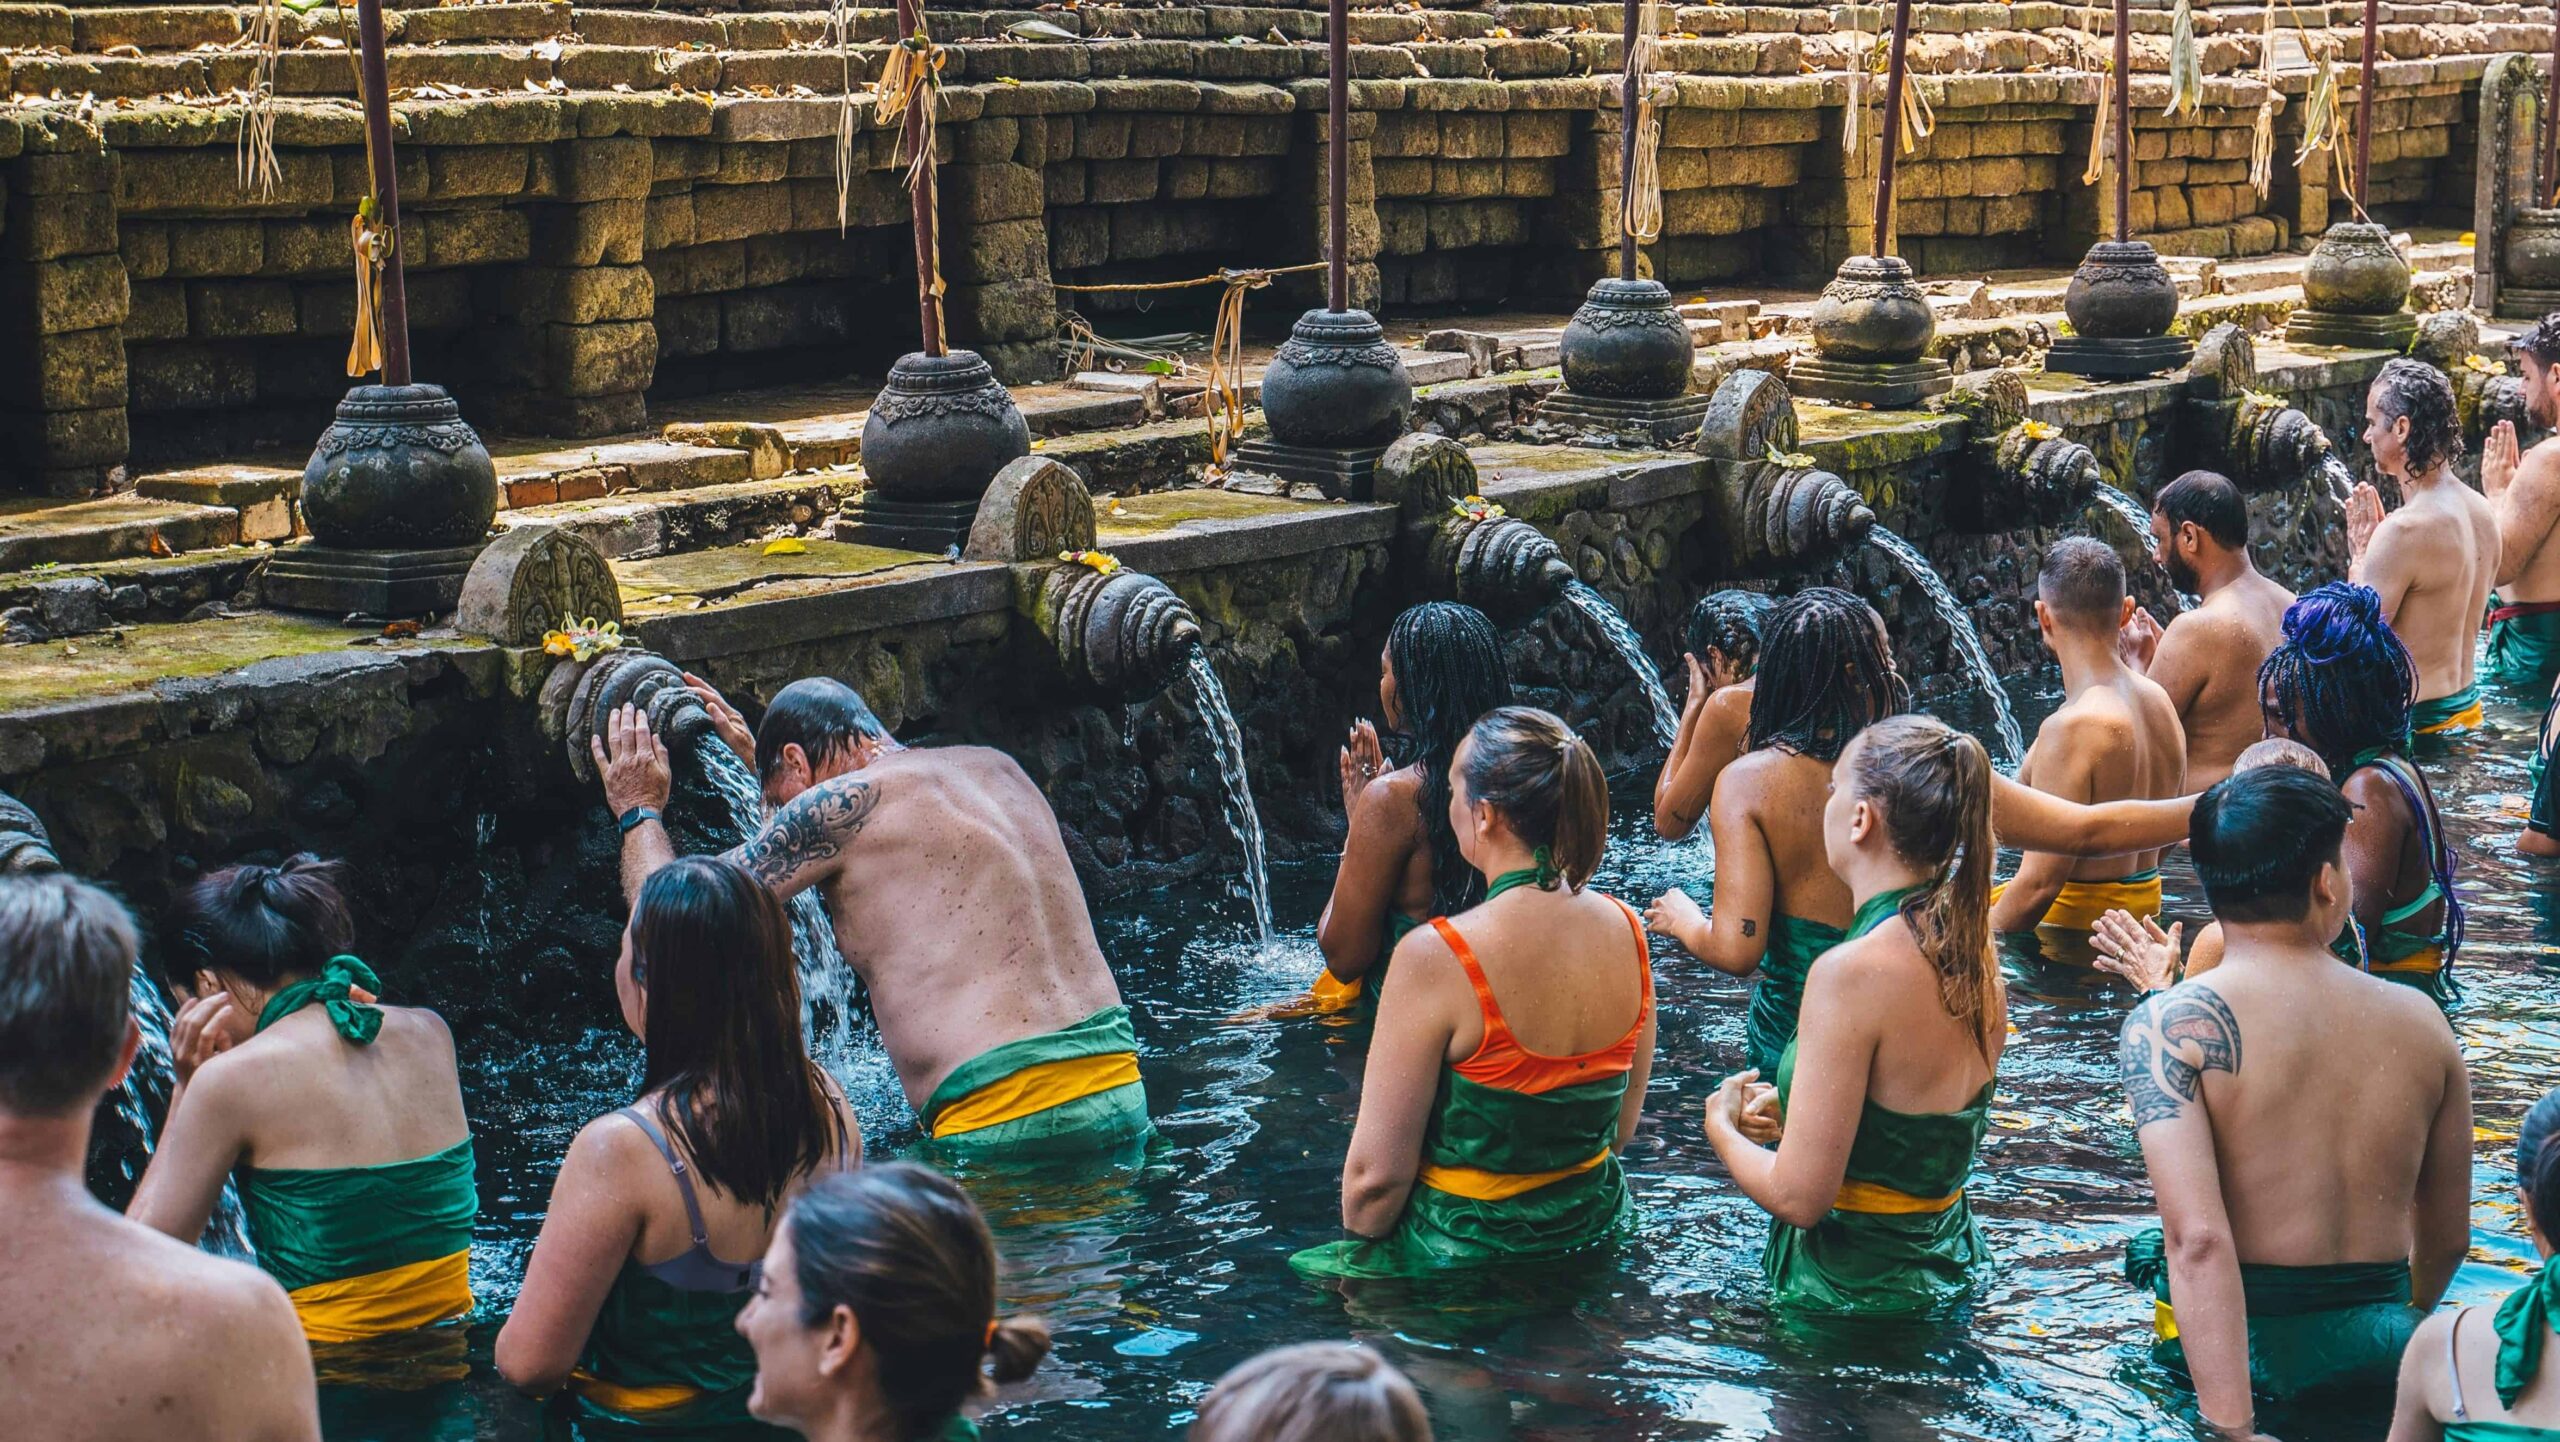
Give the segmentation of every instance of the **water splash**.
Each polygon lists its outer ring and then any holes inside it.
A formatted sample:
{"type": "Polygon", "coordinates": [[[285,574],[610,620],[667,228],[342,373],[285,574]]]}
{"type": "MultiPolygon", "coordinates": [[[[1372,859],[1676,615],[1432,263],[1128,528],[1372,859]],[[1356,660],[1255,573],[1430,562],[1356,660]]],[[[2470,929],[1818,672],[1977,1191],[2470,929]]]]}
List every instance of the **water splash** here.
{"type": "Polygon", "coordinates": [[[1993,706],[1997,738],[2008,760],[2022,759],[2026,747],[2000,678],[1990,662],[1971,617],[1920,553],[1886,526],[1879,524],[1869,533],[1868,542],[1887,554],[1910,582],[1920,589],[1947,628],[1952,642],[1971,677],[1993,706]]]}
{"type": "Polygon", "coordinates": [[[1219,764],[1230,829],[1244,852],[1246,868],[1244,879],[1260,941],[1268,942],[1274,934],[1263,830],[1250,789],[1243,740],[1222,685],[1204,647],[1194,645],[1187,654],[1187,671],[1202,719],[1206,723],[1219,764]]]}
{"type": "MultiPolygon", "coordinates": [[[[2166,567],[2160,567],[2157,556],[2151,549],[2150,510],[2135,497],[2110,483],[2099,481],[2095,487],[2095,500],[2126,523],[2157,569],[2166,577],[2166,567]]],[[[2183,613],[2195,603],[2172,583],[2167,591],[2178,612],[2183,613]]]]}
{"type": "MultiPolygon", "coordinates": [[[[161,988],[136,964],[129,981],[130,1006],[140,1033],[140,1044],[131,1067],[113,1095],[115,1110],[153,1150],[176,1083],[171,1036],[173,1020],[161,988]]],[[[247,1259],[255,1254],[247,1234],[244,1211],[234,1181],[227,1177],[199,1245],[218,1255],[247,1259]]],[[[127,1181],[138,1180],[137,1160],[129,1155],[122,1164],[127,1181]]]]}
{"type": "MultiPolygon", "coordinates": [[[[812,1052],[832,1067],[844,1059],[853,1041],[847,1019],[862,1012],[863,985],[838,950],[830,918],[815,887],[798,892],[786,903],[801,986],[804,1032],[812,1052]]],[[[694,756],[702,774],[723,803],[739,842],[754,836],[765,820],[761,787],[751,768],[716,737],[705,735],[694,746],[694,756]]]]}
{"type": "Polygon", "coordinates": [[[2333,451],[2324,456],[2319,471],[2320,479],[2330,498],[2343,508],[2350,498],[2357,482],[2354,474],[2333,451]]]}
{"type": "Polygon", "coordinates": [[[1670,700],[1659,672],[1644,649],[1641,638],[1605,596],[1578,580],[1567,582],[1561,597],[1588,621],[1633,672],[1650,706],[1655,743],[1667,752],[1673,746],[1678,734],[1679,713],[1670,700]]]}

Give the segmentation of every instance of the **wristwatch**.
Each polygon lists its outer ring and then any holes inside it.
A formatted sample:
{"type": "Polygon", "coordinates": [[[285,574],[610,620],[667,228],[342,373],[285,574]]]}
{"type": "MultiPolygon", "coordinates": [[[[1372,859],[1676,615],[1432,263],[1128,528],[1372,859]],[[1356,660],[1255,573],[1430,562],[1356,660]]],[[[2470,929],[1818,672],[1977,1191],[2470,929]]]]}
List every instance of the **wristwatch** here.
{"type": "Polygon", "coordinates": [[[616,820],[621,833],[627,835],[641,824],[648,821],[661,819],[661,813],[656,808],[643,805],[634,807],[620,815],[616,820]]]}

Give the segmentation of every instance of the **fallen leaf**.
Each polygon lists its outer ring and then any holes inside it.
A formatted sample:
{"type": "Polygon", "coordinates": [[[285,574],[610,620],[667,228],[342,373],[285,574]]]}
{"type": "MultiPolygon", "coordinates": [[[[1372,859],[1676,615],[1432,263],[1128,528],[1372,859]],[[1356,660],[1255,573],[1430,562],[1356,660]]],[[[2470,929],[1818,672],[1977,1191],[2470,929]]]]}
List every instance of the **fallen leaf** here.
{"type": "Polygon", "coordinates": [[[762,550],[764,556],[805,554],[808,548],[804,541],[797,538],[783,537],[766,543],[762,550]]]}

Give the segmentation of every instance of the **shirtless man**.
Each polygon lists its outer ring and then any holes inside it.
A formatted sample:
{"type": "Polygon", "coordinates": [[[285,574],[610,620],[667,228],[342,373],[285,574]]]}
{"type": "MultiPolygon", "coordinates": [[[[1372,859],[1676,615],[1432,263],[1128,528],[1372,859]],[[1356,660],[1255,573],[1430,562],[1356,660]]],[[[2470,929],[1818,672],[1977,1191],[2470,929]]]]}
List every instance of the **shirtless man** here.
{"type": "Polygon", "coordinates": [[[52,1442],[162,1442],[183,1437],[315,1442],[320,1437],[312,1360],[293,1307],[278,1284],[254,1267],[212,1256],[107,1210],[87,1192],[83,1178],[94,1107],[123,1078],[140,1042],[128,997],[138,940],[131,919],[115,899],[66,875],[0,877],[0,1217],[0,1397],[7,1398],[9,1435],[52,1442]]]}
{"type": "MultiPolygon", "coordinates": [[[[2121,560],[2112,548],[2089,538],[2067,538],[2050,549],[2039,577],[2035,609],[2043,639],[2061,665],[2066,700],[2043,723],[2018,772],[2021,783],[2079,803],[2180,796],[2187,752],[2177,710],[2164,688],[2126,665],[2117,638],[2134,612],[2121,560]]],[[[2086,934],[2109,909],[2122,908],[2139,916],[2158,914],[2161,898],[2156,851],[2089,861],[2030,850],[2014,876],[1996,892],[1990,918],[1995,931],[2018,932],[2041,928],[2086,934]]],[[[2059,960],[2077,959],[2067,943],[2059,960]]]]}
{"type": "Polygon", "coordinates": [[[2255,675],[2280,638],[2282,617],[2294,594],[2255,569],[2248,548],[2248,512],[2240,490],[2223,476],[2201,469],[2178,476],[2155,495],[2151,521],[2156,560],[2178,590],[2201,596],[2198,607],[2173,618],[2164,632],[2147,610],[2139,610],[2123,633],[2127,662],[2165,690],[2177,712],[2186,742],[2186,786],[2199,790],[2229,775],[2236,757],[2263,734],[2255,675]]]}
{"type": "MultiPolygon", "coordinates": [[[[696,681],[725,741],[757,768],[771,812],[760,832],[728,855],[786,898],[816,886],[828,905],[838,947],[867,985],[885,1048],[924,1127],[938,1143],[971,1150],[1042,1151],[1112,1148],[1149,1131],[1130,1018],[1096,940],[1082,892],[1047,800],[1011,757],[984,747],[909,750],[896,742],[850,686],[816,677],[783,688],[751,738],[736,712],[696,681]]],[[[658,816],[671,791],[667,754],[635,708],[622,707],[593,746],[607,801],[624,832],[623,871],[627,895],[677,854],[658,816]]]]}
{"type": "MultiPolygon", "coordinates": [[[[2488,628],[2487,679],[2540,700],[2549,696],[2560,673],[2560,544],[2555,544],[2555,523],[2560,523],[2560,435],[2546,439],[2521,455],[2513,423],[2500,421],[2484,444],[2481,473],[2484,491],[2496,514],[2502,543],[2488,628]]],[[[2522,397],[2528,418],[2538,430],[2560,429],[2560,313],[2554,313],[2513,343],[2522,372],[2522,397]]]]}
{"type": "Polygon", "coordinates": [[[2398,359],[2386,363],[2368,391],[2366,439],[2378,471],[2399,481],[2404,504],[2386,517],[2378,492],[2368,483],[2357,484],[2347,508],[2352,580],[2372,587],[2381,596],[2383,611],[2418,665],[2418,683],[2412,727],[2419,734],[2453,734],[2476,727],[2482,719],[2473,665],[2484,609],[2500,566],[2502,545],[2498,515],[2490,502],[2456,478],[2450,466],[2463,446],[2452,390],[2441,373],[2418,361],[2398,359]]]}
{"type": "Polygon", "coordinates": [[[2234,774],[2196,804],[2191,844],[2198,874],[2227,941],[2221,966],[2144,1000],[2122,1027],[2119,1067],[2163,1225],[2128,1244],[2128,1277],[2157,1301],[2155,1360],[2190,1377],[2205,1420],[2225,1435],[2249,1434],[2254,1392],[2280,1400],[2336,1387],[2389,1388],[2410,1333],[2442,1296],[2468,1245],[2472,1124],[2467,1074],[2445,1017],[2421,995],[2337,964],[2327,945],[2348,917],[2351,889],[2340,851],[2352,806],[2338,788],[2306,771],[2276,764],[2234,774]]]}

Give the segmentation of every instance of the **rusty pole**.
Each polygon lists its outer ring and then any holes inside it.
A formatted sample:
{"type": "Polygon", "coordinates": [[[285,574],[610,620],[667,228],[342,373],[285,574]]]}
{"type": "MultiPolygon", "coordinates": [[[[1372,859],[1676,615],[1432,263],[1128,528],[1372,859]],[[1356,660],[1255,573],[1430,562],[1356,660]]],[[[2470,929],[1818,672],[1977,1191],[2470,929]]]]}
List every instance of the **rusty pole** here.
{"type": "Polygon", "coordinates": [[[1620,279],[1629,282],[1638,278],[1638,243],[1626,224],[1636,165],[1638,112],[1637,81],[1634,68],[1642,0],[1625,0],[1623,25],[1624,61],[1621,84],[1621,186],[1619,262],[1620,279]]]}
{"type": "Polygon", "coordinates": [[[2560,65],[2560,12],[2556,12],[2552,33],[2551,66],[2543,100],[2542,191],[2545,204],[2560,205],[2560,102],[2560,65]]]}
{"type": "Polygon", "coordinates": [[[381,385],[402,386],[412,383],[411,360],[405,300],[403,241],[399,228],[399,212],[387,75],[386,47],[380,0],[358,0],[359,60],[370,166],[376,207],[375,223],[389,244],[377,288],[381,321],[381,385]]]}
{"type": "MultiPolygon", "coordinates": [[[[939,309],[932,289],[938,270],[936,162],[930,154],[924,157],[920,183],[911,188],[912,225],[920,311],[920,351],[926,356],[939,357],[946,353],[939,309]]],[[[935,103],[934,88],[930,83],[915,85],[903,123],[903,133],[911,147],[922,137],[929,120],[924,110],[935,103]]],[[[896,0],[900,44],[909,41],[920,31],[925,21],[921,0],[896,0]]]]}
{"type": "Polygon", "coordinates": [[[1349,310],[1347,249],[1348,245],[1348,73],[1347,0],[1330,0],[1328,36],[1329,62],[1327,166],[1328,170],[1328,308],[1336,313],[1349,310]]]}
{"type": "Polygon", "coordinates": [[[1874,201],[1874,235],[1872,253],[1876,258],[1884,258],[1894,191],[1894,177],[1900,137],[1902,89],[1907,82],[1905,59],[1911,8],[1910,0],[1896,0],[1888,59],[1888,67],[1874,201]]]}
{"type": "Polygon", "coordinates": [[[2131,164],[2129,7],[2128,0],[2114,0],[2113,73],[2109,80],[2113,90],[2112,141],[2115,151],[2114,197],[2115,211],[2113,238],[2118,244],[2129,240],[2129,205],[2131,164]]]}
{"type": "Polygon", "coordinates": [[[2376,94],[2376,35],[2378,23],[2378,0],[2364,0],[2358,106],[2354,161],[2354,200],[2360,211],[2369,206],[2369,173],[2372,120],[2376,94]]]}

